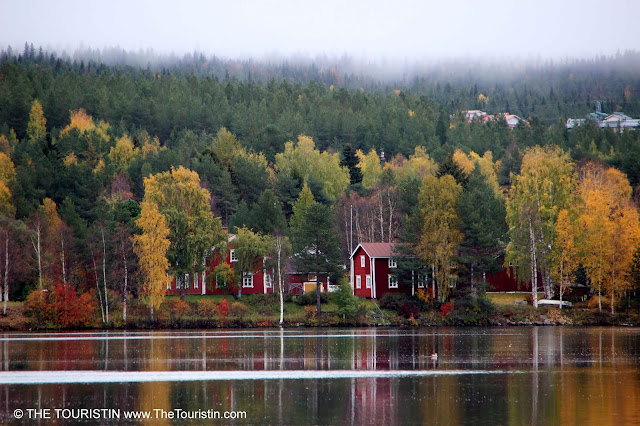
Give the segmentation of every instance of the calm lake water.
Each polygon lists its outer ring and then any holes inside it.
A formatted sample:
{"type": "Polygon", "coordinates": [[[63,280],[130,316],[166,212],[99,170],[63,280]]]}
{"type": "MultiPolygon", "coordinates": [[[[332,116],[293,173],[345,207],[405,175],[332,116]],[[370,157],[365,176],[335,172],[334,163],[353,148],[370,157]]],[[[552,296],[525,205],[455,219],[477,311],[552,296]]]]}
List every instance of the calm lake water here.
{"type": "Polygon", "coordinates": [[[323,424],[598,424],[640,424],[640,329],[631,328],[535,327],[505,328],[327,329],[284,330],[63,333],[8,333],[0,335],[0,424],[64,424],[82,422],[89,424],[194,424],[211,423],[207,416],[233,416],[235,420],[221,418],[217,423],[323,424]],[[149,413],[149,420],[126,420],[125,415],[142,415],[149,413]]]}

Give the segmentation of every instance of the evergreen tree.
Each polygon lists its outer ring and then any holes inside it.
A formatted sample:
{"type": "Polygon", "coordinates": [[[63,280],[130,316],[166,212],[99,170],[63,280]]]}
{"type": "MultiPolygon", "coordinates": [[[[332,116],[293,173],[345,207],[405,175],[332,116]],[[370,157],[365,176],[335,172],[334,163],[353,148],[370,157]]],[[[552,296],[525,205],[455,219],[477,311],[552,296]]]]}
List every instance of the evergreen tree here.
{"type": "Polygon", "coordinates": [[[333,214],[330,208],[320,203],[314,201],[303,207],[300,198],[294,209],[294,215],[292,219],[291,238],[294,254],[293,261],[298,271],[305,273],[315,274],[316,280],[317,314],[321,315],[320,280],[320,274],[327,275],[327,277],[335,280],[343,265],[340,253],[340,247],[339,238],[334,228],[333,214]]]}
{"type": "Polygon", "coordinates": [[[259,232],[266,235],[275,233],[276,231],[285,232],[287,225],[285,216],[279,203],[273,191],[267,188],[261,195],[258,201],[254,206],[249,215],[249,223],[246,225],[255,232],[259,232]]]}
{"type": "Polygon", "coordinates": [[[459,185],[466,186],[468,180],[468,176],[464,172],[462,169],[454,159],[452,154],[445,158],[438,168],[436,175],[439,178],[445,175],[451,175],[459,185]]]}
{"type": "Polygon", "coordinates": [[[504,201],[501,197],[497,196],[492,188],[487,182],[477,164],[470,176],[467,186],[458,197],[457,207],[459,222],[459,229],[464,235],[458,249],[458,261],[464,268],[463,274],[467,276],[472,287],[476,287],[478,274],[500,270],[502,265],[498,261],[498,256],[506,244],[506,211],[504,201]]]}
{"type": "Polygon", "coordinates": [[[347,167],[349,171],[350,179],[350,184],[355,185],[361,183],[363,178],[361,170],[358,166],[359,161],[356,155],[356,151],[351,144],[346,144],[343,149],[343,157],[340,163],[341,167],[347,167]]]}

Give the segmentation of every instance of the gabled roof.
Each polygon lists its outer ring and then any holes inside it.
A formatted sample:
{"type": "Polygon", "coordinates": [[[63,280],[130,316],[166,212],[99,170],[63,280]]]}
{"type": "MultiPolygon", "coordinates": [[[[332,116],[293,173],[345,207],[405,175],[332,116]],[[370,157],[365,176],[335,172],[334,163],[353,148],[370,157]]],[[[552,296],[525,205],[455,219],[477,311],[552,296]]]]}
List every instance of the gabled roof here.
{"type": "Polygon", "coordinates": [[[366,252],[369,257],[374,258],[389,258],[393,257],[394,253],[395,243],[360,243],[351,255],[352,259],[353,257],[360,247],[366,252]]]}

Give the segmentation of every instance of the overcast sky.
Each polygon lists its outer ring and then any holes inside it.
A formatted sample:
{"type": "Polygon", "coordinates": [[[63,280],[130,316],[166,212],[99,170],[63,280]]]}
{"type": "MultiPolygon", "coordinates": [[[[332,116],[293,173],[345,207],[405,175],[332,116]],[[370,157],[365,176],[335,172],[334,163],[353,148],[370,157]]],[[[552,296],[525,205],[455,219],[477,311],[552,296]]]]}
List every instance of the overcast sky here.
{"type": "Polygon", "coordinates": [[[160,0],[0,0],[0,47],[12,46],[21,50],[25,41],[71,54],[79,46],[95,48],[121,47],[127,50],[152,49],[157,52],[182,54],[196,50],[228,58],[304,55],[350,55],[358,57],[418,60],[429,58],[458,58],[472,56],[547,58],[588,57],[631,49],[640,50],[640,1],[546,0],[506,1],[476,0],[400,1],[357,0],[323,1],[287,0],[164,1],[160,0]]]}

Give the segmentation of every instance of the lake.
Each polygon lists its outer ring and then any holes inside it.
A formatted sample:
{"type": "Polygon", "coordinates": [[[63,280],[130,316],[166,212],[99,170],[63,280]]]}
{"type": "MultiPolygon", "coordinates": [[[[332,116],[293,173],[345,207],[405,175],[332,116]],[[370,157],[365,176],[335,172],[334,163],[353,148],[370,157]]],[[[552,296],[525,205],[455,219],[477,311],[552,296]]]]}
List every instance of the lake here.
{"type": "Polygon", "coordinates": [[[563,327],[446,328],[405,329],[384,328],[119,332],[53,333],[6,333],[0,335],[0,424],[140,424],[263,423],[288,424],[640,424],[640,330],[635,328],[563,327]]]}

